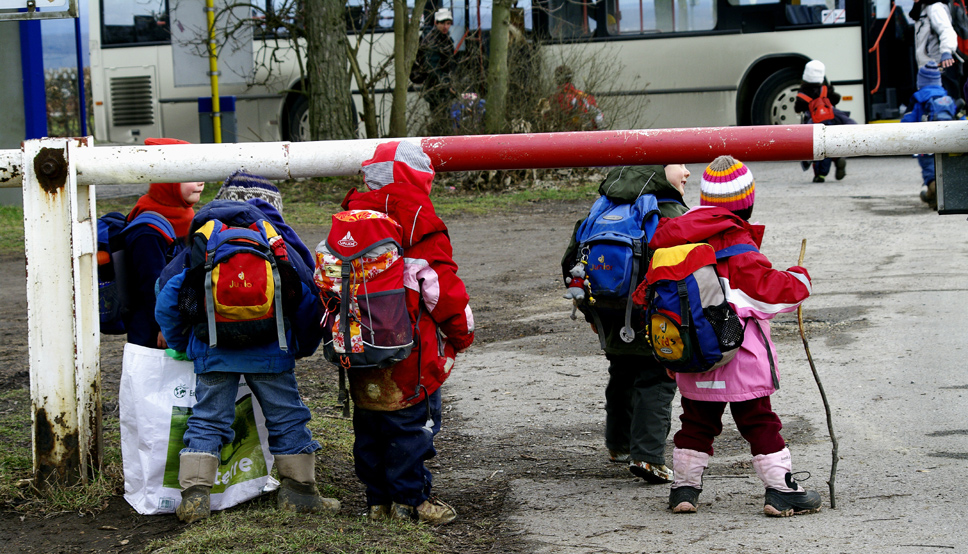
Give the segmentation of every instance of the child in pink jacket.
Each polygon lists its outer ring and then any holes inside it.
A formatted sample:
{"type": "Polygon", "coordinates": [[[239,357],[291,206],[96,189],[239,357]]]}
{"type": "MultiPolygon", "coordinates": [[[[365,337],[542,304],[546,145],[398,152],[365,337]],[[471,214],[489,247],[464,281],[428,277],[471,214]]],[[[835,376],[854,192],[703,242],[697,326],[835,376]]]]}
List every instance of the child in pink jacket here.
{"type": "MultiPolygon", "coordinates": [[[[696,513],[702,485],[702,475],[713,452],[713,441],[722,432],[722,416],[727,404],[741,434],[750,445],[754,470],[766,488],[764,514],[771,516],[786,516],[820,511],[821,499],[817,492],[804,490],[792,477],[791,455],[780,433],[781,421],[771,407],[769,396],[780,387],[775,347],[770,337],[770,321],[777,313],[794,311],[811,293],[811,282],[806,270],[798,265],[782,271],[773,268],[769,260],[757,250],[736,255],[719,261],[717,268],[728,301],[744,323],[745,331],[742,346],[732,361],[717,369],[702,373],[676,373],[675,377],[682,396],[681,430],[674,435],[673,470],[674,476],[669,505],[674,513],[696,513]]],[[[750,223],[756,185],[748,168],[729,156],[720,156],[707,167],[701,178],[701,205],[678,218],[662,219],[650,245],[652,249],[705,241],[718,251],[737,244],[760,246],[764,231],[764,226],[750,223]]]]}

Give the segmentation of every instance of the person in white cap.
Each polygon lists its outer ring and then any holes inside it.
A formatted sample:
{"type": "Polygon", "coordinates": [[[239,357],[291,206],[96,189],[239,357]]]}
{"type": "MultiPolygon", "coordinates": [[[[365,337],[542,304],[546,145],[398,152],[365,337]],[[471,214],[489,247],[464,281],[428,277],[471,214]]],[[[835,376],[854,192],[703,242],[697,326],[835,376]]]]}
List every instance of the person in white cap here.
{"type": "Polygon", "coordinates": [[[452,75],[456,67],[455,50],[454,42],[449,34],[453,21],[452,12],[446,8],[440,8],[434,14],[434,27],[422,39],[419,47],[420,51],[418,58],[423,65],[426,72],[426,78],[423,84],[423,97],[428,103],[431,113],[432,120],[442,122],[446,121],[446,111],[455,98],[455,92],[451,86],[452,75]]]}
{"type": "MultiPolygon", "coordinates": [[[[795,113],[806,113],[808,117],[805,123],[820,123],[828,125],[857,124],[854,120],[849,117],[849,113],[840,110],[835,107],[840,101],[841,97],[834,89],[825,76],[825,66],[820,60],[811,60],[805,65],[801,83],[794,106],[795,113]],[[818,108],[824,97],[828,101],[824,104],[826,109],[818,108]]],[[[818,183],[824,182],[833,162],[836,167],[835,177],[838,181],[846,176],[846,158],[841,157],[834,159],[828,158],[812,162],[814,174],[813,182],[818,183]]],[[[803,162],[805,170],[812,165],[803,162]]]]}

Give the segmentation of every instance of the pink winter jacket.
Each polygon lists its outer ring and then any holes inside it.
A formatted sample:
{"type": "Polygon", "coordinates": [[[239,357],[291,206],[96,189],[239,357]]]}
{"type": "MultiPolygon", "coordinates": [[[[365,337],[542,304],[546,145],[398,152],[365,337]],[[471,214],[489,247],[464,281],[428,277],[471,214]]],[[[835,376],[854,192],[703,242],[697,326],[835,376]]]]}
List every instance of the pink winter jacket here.
{"type": "MultiPolygon", "coordinates": [[[[744,342],[732,361],[717,369],[702,373],[676,373],[677,384],[683,397],[698,401],[739,402],[769,395],[779,388],[779,371],[775,348],[770,336],[770,321],[777,313],[794,311],[813,291],[807,270],[796,265],[785,271],[776,270],[765,256],[757,252],[748,252],[719,261],[717,269],[726,292],[726,299],[745,323],[744,342]]],[[[682,216],[661,220],[649,247],[656,248],[702,242],[710,243],[717,251],[736,244],[750,244],[760,248],[765,227],[749,223],[723,208],[704,206],[694,208],[682,216]]]]}

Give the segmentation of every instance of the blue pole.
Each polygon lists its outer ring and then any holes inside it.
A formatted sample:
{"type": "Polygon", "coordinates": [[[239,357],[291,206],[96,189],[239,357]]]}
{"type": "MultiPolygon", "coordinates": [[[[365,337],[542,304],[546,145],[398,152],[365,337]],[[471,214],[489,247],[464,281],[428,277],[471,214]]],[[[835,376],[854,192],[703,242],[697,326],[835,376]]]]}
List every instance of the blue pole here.
{"type": "Polygon", "coordinates": [[[82,47],[81,24],[81,17],[79,11],[74,21],[75,38],[78,75],[79,107],[81,136],[84,137],[88,136],[86,106],[83,52],[82,47]]]}
{"type": "Polygon", "coordinates": [[[48,133],[47,124],[47,108],[44,73],[41,31],[40,20],[20,21],[21,58],[22,66],[25,126],[25,139],[33,139],[46,137],[48,133]]]}

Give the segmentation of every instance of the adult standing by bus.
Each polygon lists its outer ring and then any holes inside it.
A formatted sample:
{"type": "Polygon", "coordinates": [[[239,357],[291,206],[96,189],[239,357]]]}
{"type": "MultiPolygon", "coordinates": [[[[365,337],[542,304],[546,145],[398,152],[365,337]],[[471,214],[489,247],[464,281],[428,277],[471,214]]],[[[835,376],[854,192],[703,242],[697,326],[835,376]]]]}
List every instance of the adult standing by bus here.
{"type": "Polygon", "coordinates": [[[954,58],[957,47],[957,36],[952,25],[951,15],[948,4],[950,0],[916,0],[909,15],[915,22],[915,51],[917,66],[922,67],[930,61],[935,61],[942,72],[942,84],[949,96],[955,99],[961,98],[960,78],[961,74],[961,63],[954,58]]]}
{"type": "Polygon", "coordinates": [[[446,8],[439,8],[434,15],[434,27],[422,39],[419,47],[421,51],[417,61],[422,60],[427,75],[423,85],[424,97],[428,103],[435,129],[442,127],[446,112],[455,97],[455,93],[452,86],[452,75],[456,67],[455,52],[455,45],[449,34],[453,21],[452,12],[446,8]]]}

